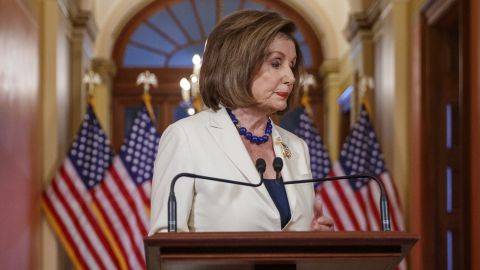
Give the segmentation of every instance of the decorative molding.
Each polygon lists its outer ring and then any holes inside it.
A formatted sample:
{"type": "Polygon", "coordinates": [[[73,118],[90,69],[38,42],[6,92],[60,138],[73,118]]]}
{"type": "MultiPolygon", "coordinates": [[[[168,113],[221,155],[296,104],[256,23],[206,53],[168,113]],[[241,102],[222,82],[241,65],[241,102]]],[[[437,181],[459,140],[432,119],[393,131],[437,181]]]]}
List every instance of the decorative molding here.
{"type": "Polygon", "coordinates": [[[340,70],[340,61],[336,59],[328,59],[324,61],[323,62],[319,69],[319,74],[321,77],[325,77],[332,73],[338,73],[340,70]]]}
{"type": "Polygon", "coordinates": [[[74,32],[81,32],[85,29],[88,36],[91,40],[95,40],[96,35],[98,31],[93,12],[82,9],[81,4],[81,0],[57,0],[58,6],[60,11],[64,16],[64,17],[69,19],[72,28],[74,32]]]}
{"type": "Polygon", "coordinates": [[[383,9],[388,5],[391,0],[376,0],[372,1],[365,11],[361,12],[353,13],[349,16],[348,22],[344,32],[346,39],[350,42],[362,31],[371,31],[375,23],[379,18],[383,9]]]}
{"type": "Polygon", "coordinates": [[[95,58],[91,60],[91,69],[95,72],[99,74],[102,78],[113,78],[113,76],[115,76],[117,71],[116,66],[113,60],[108,59],[104,58],[95,58]]]}
{"type": "MultiPolygon", "coordinates": [[[[338,91],[342,91],[349,85],[353,84],[353,78],[352,63],[350,58],[350,54],[346,53],[341,59],[331,59],[324,61],[319,70],[318,73],[320,77],[324,78],[324,84],[330,84],[334,83],[338,91]]],[[[327,86],[329,87],[323,87],[326,88],[333,86],[331,85],[327,86]]]]}
{"type": "Polygon", "coordinates": [[[75,29],[76,28],[83,28],[87,31],[86,32],[91,40],[95,40],[98,31],[96,23],[94,19],[93,13],[90,11],[86,11],[78,9],[73,15],[72,19],[72,23],[75,29]]]}
{"type": "Polygon", "coordinates": [[[91,39],[94,40],[95,37],[98,31],[93,12],[88,10],[84,10],[81,6],[82,4],[80,0],[58,0],[59,9],[61,10],[65,17],[69,18],[74,29],[85,29],[91,39]]]}

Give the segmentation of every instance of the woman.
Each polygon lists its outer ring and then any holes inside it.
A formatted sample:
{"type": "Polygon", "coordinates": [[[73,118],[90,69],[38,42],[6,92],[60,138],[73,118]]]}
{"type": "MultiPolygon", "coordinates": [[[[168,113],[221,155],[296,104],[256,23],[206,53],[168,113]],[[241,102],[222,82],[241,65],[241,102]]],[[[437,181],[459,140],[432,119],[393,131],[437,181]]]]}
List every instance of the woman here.
{"type": "MultiPolygon", "coordinates": [[[[156,159],[153,179],[150,235],[167,229],[167,201],[171,180],[177,173],[185,172],[258,184],[260,178],[254,164],[258,158],[265,159],[267,166],[264,179],[275,179],[275,172],[271,164],[275,157],[282,157],[284,165],[281,174],[283,181],[311,178],[308,148],[303,140],[272,123],[269,116],[287,109],[288,105],[295,97],[298,91],[302,57],[299,47],[293,37],[294,24],[275,13],[260,11],[239,11],[225,18],[217,25],[208,38],[200,74],[200,90],[204,103],[209,109],[172,124],[163,134],[156,159]]],[[[177,203],[177,221],[178,231],[263,231],[286,230],[333,230],[333,224],[331,220],[321,215],[321,205],[315,203],[313,184],[283,186],[276,181],[266,180],[264,185],[255,188],[195,179],[184,178],[177,181],[175,188],[177,203]],[[314,218],[314,204],[317,211],[314,218]]]]}

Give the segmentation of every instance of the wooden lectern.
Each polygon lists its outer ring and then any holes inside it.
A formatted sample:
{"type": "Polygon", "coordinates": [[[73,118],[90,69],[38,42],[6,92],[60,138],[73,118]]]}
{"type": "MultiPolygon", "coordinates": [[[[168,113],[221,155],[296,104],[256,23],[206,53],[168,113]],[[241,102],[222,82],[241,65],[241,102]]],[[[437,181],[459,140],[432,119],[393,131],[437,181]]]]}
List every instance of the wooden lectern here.
{"type": "Polygon", "coordinates": [[[371,270],[380,269],[394,269],[407,254],[418,239],[417,235],[404,232],[379,232],[227,232],[209,233],[205,232],[189,233],[178,232],[174,233],[160,233],[144,239],[148,269],[333,269],[352,269],[356,270],[365,269],[371,270]]]}

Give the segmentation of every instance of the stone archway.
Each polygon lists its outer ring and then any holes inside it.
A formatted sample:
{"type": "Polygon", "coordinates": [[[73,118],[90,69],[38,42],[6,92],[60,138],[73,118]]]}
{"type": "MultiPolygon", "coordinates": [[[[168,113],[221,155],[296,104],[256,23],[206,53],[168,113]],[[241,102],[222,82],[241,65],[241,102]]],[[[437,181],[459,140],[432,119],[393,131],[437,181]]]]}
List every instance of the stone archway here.
{"type": "MultiPolygon", "coordinates": [[[[157,11],[169,5],[181,2],[177,0],[169,1],[139,2],[129,4],[122,2],[110,12],[119,11],[120,7],[124,6],[123,13],[123,19],[118,19],[122,16],[115,16],[106,21],[111,21],[115,24],[109,26],[109,29],[100,29],[96,45],[97,56],[109,53],[104,58],[112,58],[117,64],[118,75],[114,78],[111,93],[111,102],[113,110],[111,114],[113,142],[115,147],[119,147],[123,139],[124,134],[125,114],[127,107],[133,107],[141,105],[141,101],[138,97],[138,93],[127,90],[135,88],[135,76],[146,68],[123,69],[121,57],[125,50],[125,43],[128,42],[128,38],[143,21],[157,11]],[[116,40],[105,37],[117,36],[116,40]],[[105,35],[109,30],[112,35],[105,35]],[[129,12],[124,8],[129,6],[129,12]]],[[[305,39],[311,49],[313,62],[309,72],[315,75],[319,83],[315,89],[310,91],[311,101],[314,114],[322,117],[315,117],[315,121],[321,132],[323,127],[323,80],[319,74],[320,67],[325,59],[339,59],[341,48],[337,43],[341,43],[338,29],[333,29],[332,24],[326,16],[322,16],[323,7],[317,3],[309,2],[311,9],[305,9],[305,3],[297,3],[300,1],[279,1],[255,0],[255,2],[267,5],[271,9],[286,14],[296,22],[298,27],[305,35],[305,39]],[[314,20],[308,21],[307,17],[312,16],[312,9],[317,15],[314,20]],[[324,55],[326,50],[329,55],[324,55]]],[[[179,78],[189,76],[190,69],[182,69],[162,70],[162,72],[153,72],[160,76],[159,80],[162,84],[157,91],[152,92],[154,104],[159,104],[157,111],[163,116],[158,119],[157,127],[162,131],[171,122],[173,109],[180,100],[178,85],[179,78]]]]}

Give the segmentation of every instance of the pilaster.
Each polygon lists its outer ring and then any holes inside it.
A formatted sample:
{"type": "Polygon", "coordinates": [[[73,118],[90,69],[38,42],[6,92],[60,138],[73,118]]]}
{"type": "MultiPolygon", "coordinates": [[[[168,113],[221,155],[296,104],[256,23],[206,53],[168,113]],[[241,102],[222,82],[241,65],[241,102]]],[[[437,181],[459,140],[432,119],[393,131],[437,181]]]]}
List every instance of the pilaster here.
{"type": "Polygon", "coordinates": [[[93,48],[97,30],[93,15],[93,12],[83,10],[82,11],[78,5],[71,8],[71,19],[73,27],[72,35],[71,76],[72,87],[71,100],[72,116],[71,114],[72,132],[75,133],[80,124],[86,111],[87,103],[87,90],[82,83],[83,77],[88,71],[90,67],[90,62],[93,57],[93,48]]]}
{"type": "Polygon", "coordinates": [[[339,151],[341,144],[340,131],[341,113],[339,103],[338,104],[339,98],[348,86],[352,85],[352,65],[349,54],[345,54],[341,59],[331,59],[324,61],[319,71],[321,77],[324,78],[323,83],[325,100],[324,115],[326,116],[324,128],[325,132],[325,136],[324,141],[329,151],[330,157],[333,160],[337,160],[339,151]]]}
{"type": "MultiPolygon", "coordinates": [[[[41,95],[40,100],[42,115],[42,130],[41,134],[42,154],[42,185],[45,189],[51,182],[64,158],[75,133],[77,131],[84,114],[86,105],[86,98],[81,88],[81,82],[84,71],[88,69],[89,63],[93,50],[93,41],[96,30],[92,14],[81,10],[82,0],[37,0],[37,4],[40,24],[41,86],[41,95]]],[[[41,259],[38,268],[43,269],[64,269],[73,267],[68,258],[52,228],[44,217],[42,221],[41,246],[41,259]]]]}
{"type": "Polygon", "coordinates": [[[351,44],[351,50],[350,54],[353,64],[353,71],[354,77],[351,109],[351,123],[354,123],[358,117],[362,101],[371,109],[371,117],[374,118],[374,100],[373,87],[365,87],[364,82],[374,78],[374,26],[380,16],[382,7],[385,1],[376,0],[370,1],[368,5],[363,11],[359,11],[351,14],[345,32],[347,39],[351,44]]]}
{"type": "Polygon", "coordinates": [[[116,73],[116,66],[113,60],[109,59],[101,58],[94,58],[91,62],[91,69],[95,72],[100,75],[102,81],[100,85],[95,86],[94,91],[94,96],[97,104],[96,111],[98,117],[109,138],[111,138],[112,132],[112,119],[111,115],[113,110],[111,105],[113,86],[113,78],[116,73]]]}
{"type": "Polygon", "coordinates": [[[337,103],[337,99],[339,95],[338,92],[341,92],[340,87],[340,77],[339,73],[340,65],[338,60],[327,60],[322,63],[319,73],[323,79],[324,105],[324,114],[326,117],[324,124],[325,138],[323,138],[325,145],[326,145],[332,160],[336,160],[337,155],[339,148],[338,149],[339,141],[339,107],[337,103]]]}

